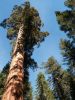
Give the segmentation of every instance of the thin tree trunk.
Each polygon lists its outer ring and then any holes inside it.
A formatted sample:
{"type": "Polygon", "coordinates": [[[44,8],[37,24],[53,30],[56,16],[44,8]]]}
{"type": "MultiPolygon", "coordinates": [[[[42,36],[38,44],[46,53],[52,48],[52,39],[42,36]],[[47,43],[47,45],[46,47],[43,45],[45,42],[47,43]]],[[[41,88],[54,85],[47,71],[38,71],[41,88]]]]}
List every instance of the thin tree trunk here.
{"type": "Polygon", "coordinates": [[[24,36],[23,27],[24,26],[20,27],[18,34],[17,40],[15,46],[13,53],[13,55],[12,60],[10,65],[9,74],[7,78],[7,80],[5,86],[5,91],[3,95],[2,100],[23,100],[23,83],[24,73],[23,69],[24,57],[24,36]]]}

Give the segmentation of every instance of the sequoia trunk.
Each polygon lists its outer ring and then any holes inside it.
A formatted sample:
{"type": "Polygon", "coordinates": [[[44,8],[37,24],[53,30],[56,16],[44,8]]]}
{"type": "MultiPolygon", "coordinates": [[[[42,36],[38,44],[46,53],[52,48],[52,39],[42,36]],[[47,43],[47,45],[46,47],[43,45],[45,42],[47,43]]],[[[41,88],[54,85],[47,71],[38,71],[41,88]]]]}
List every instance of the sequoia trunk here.
{"type": "Polygon", "coordinates": [[[5,91],[3,95],[2,100],[23,100],[23,83],[24,73],[23,69],[24,57],[24,36],[23,27],[24,26],[20,27],[18,34],[17,39],[13,53],[13,55],[12,60],[10,65],[9,74],[7,78],[7,80],[5,86],[5,91]]]}

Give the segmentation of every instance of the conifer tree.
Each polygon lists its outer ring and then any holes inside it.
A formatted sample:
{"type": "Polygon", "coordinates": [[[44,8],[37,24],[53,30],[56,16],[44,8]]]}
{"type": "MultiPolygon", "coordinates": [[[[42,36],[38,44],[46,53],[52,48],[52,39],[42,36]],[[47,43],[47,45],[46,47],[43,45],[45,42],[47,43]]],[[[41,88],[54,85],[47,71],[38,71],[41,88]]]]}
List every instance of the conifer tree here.
{"type": "Polygon", "coordinates": [[[61,67],[58,63],[54,58],[55,57],[50,57],[46,63],[45,65],[46,71],[46,72],[49,76],[50,85],[52,81],[52,83],[53,91],[55,95],[56,100],[59,100],[57,99],[62,100],[70,100],[70,76],[68,72],[64,71],[63,71],[61,67]]]}
{"type": "Polygon", "coordinates": [[[39,14],[37,10],[35,8],[31,7],[29,2],[24,2],[26,3],[20,6],[17,6],[17,5],[13,8],[12,13],[9,18],[8,18],[4,20],[3,21],[0,25],[1,26],[7,29],[7,37],[12,41],[13,47],[12,60],[10,66],[9,72],[5,86],[5,90],[2,100],[22,100],[24,99],[23,95],[23,91],[27,91],[25,90],[23,90],[24,84],[24,77],[28,77],[23,73],[28,71],[25,70],[28,69],[29,66],[34,67],[36,64],[32,58],[31,58],[34,48],[34,46],[39,45],[43,40],[44,42],[44,38],[49,34],[46,32],[41,32],[41,27],[42,25],[41,20],[39,16],[39,14]]]}
{"type": "Polygon", "coordinates": [[[54,96],[51,90],[50,89],[49,85],[48,87],[48,82],[47,82],[43,73],[39,73],[37,79],[37,88],[36,92],[37,92],[36,100],[54,100],[54,96]]]}
{"type": "Polygon", "coordinates": [[[56,14],[57,19],[59,26],[60,24],[60,29],[66,33],[67,37],[67,39],[62,39],[60,44],[61,50],[64,60],[64,61],[66,64],[67,66],[68,64],[68,69],[71,76],[70,84],[71,86],[71,92],[72,100],[74,100],[75,99],[74,95],[75,97],[75,0],[66,0],[64,4],[65,4],[65,7],[66,5],[69,9],[63,12],[57,11],[56,14]]]}

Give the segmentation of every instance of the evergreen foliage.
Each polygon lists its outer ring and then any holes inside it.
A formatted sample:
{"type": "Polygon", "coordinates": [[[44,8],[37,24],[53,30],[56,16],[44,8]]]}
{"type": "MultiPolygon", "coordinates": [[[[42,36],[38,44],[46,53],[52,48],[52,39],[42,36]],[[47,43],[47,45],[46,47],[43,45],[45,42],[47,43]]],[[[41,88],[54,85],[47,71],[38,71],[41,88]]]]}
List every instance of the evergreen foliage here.
{"type": "Polygon", "coordinates": [[[49,76],[49,79],[50,85],[52,81],[52,85],[51,86],[53,87],[53,91],[55,95],[56,100],[59,100],[57,99],[62,100],[70,100],[70,76],[68,72],[63,70],[62,69],[60,65],[58,63],[54,58],[55,57],[50,57],[46,63],[45,65],[46,71],[46,72],[49,76]]]}
{"type": "Polygon", "coordinates": [[[63,40],[65,39],[62,39],[60,45],[62,54],[64,58],[64,62],[68,65],[68,69],[71,76],[71,80],[70,83],[71,87],[69,88],[71,88],[71,92],[72,100],[74,100],[75,99],[74,94],[75,96],[75,0],[66,0],[64,4],[68,7],[70,8],[70,9],[63,12],[57,11],[56,14],[57,19],[59,26],[60,24],[60,29],[66,33],[67,35],[67,39],[63,40]]]}
{"type": "Polygon", "coordinates": [[[49,85],[48,87],[48,82],[47,82],[43,73],[39,73],[37,79],[37,92],[36,90],[37,93],[36,100],[54,100],[54,97],[52,91],[51,92],[49,85]]]}
{"type": "MultiPolygon", "coordinates": [[[[7,29],[7,38],[11,40],[12,46],[12,53],[13,51],[16,43],[17,35],[18,37],[18,32],[21,26],[23,26],[24,37],[22,37],[23,39],[22,43],[24,44],[21,44],[25,47],[23,47],[23,51],[25,55],[24,58],[25,56],[24,61],[24,67],[23,65],[24,71],[24,90],[25,88],[24,95],[28,94],[27,93],[27,91],[29,87],[28,85],[29,79],[29,70],[28,72],[29,67],[32,68],[38,67],[37,66],[37,64],[31,56],[32,56],[35,45],[36,46],[40,47],[39,46],[42,41],[44,41],[45,37],[48,36],[48,32],[42,32],[41,30],[42,24],[38,11],[33,7],[31,7],[29,2],[25,2],[24,4],[19,6],[17,5],[15,5],[10,16],[9,17],[9,18],[4,19],[0,24],[0,26],[7,29]]],[[[13,57],[13,52],[12,55],[13,57]]],[[[18,45],[19,47],[19,44],[18,45]]],[[[17,49],[18,51],[18,48],[17,49]]]]}
{"type": "MultiPolygon", "coordinates": [[[[25,37],[24,41],[25,39],[24,44],[24,50],[27,55],[27,56],[31,56],[34,49],[34,46],[37,45],[39,46],[42,41],[44,41],[45,38],[48,34],[48,32],[43,32],[41,31],[42,23],[38,12],[35,8],[31,7],[29,2],[24,2],[26,3],[20,6],[16,5],[16,7],[15,5],[12,11],[12,13],[9,18],[3,20],[3,21],[0,25],[1,27],[2,25],[2,27],[7,29],[7,37],[11,40],[15,41],[15,40],[17,36],[17,34],[19,30],[20,26],[22,26],[23,23],[24,26],[24,30],[25,36],[23,37],[25,37]]],[[[30,64],[32,62],[31,60],[30,64]]]]}

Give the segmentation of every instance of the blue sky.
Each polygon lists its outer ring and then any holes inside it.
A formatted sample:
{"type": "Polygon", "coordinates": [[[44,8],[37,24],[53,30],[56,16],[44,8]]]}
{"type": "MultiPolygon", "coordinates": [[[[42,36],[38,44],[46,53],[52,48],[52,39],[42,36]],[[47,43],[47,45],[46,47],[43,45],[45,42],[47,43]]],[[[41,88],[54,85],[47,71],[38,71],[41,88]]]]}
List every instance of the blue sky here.
{"type": "MultiPolygon", "coordinates": [[[[62,65],[62,57],[60,52],[59,43],[61,38],[66,38],[65,33],[64,33],[59,30],[59,27],[56,20],[55,11],[65,11],[63,10],[67,9],[64,5],[64,1],[66,0],[30,0],[32,6],[33,6],[39,11],[40,15],[41,18],[44,24],[44,28],[43,26],[42,30],[47,31],[51,34],[46,38],[44,42],[42,42],[39,48],[35,48],[35,50],[32,57],[37,61],[38,65],[41,67],[42,62],[47,61],[47,60],[50,56],[54,56],[61,65],[62,65]]],[[[11,47],[10,42],[6,37],[6,30],[0,27],[0,69],[2,69],[6,63],[10,60],[10,55],[11,47]]],[[[4,19],[9,17],[11,12],[14,5],[19,4],[19,5],[24,3],[26,1],[24,0],[1,0],[0,3],[0,22],[4,19]]],[[[30,72],[30,80],[32,83],[33,87],[34,87],[37,74],[40,70],[38,70],[35,72],[34,73],[31,69],[30,72]]]]}

